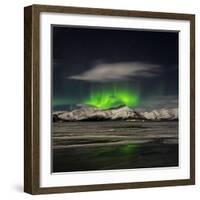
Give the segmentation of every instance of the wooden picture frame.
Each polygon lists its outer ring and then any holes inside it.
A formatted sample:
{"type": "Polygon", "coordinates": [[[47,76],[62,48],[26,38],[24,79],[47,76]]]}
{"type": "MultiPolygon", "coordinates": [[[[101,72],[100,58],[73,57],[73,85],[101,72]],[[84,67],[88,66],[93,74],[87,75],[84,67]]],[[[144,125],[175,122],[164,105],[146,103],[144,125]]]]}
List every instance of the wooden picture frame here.
{"type": "Polygon", "coordinates": [[[63,193],[66,192],[77,192],[90,191],[105,190],[120,189],[137,188],[158,187],[165,186],[188,185],[195,184],[195,16],[191,14],[165,13],[157,12],[118,10],[105,9],[87,8],[41,5],[40,5],[34,5],[25,7],[24,12],[24,96],[24,172],[24,191],[31,194],[63,193]],[[40,166],[41,162],[40,149],[41,145],[40,136],[40,125],[41,127],[40,114],[41,107],[40,98],[41,93],[40,88],[40,61],[41,57],[40,50],[40,44],[41,40],[40,35],[40,30],[41,26],[40,21],[40,13],[75,14],[83,15],[98,16],[123,17],[131,18],[154,19],[163,19],[170,20],[187,21],[190,25],[190,44],[189,48],[190,58],[190,82],[190,130],[189,136],[190,140],[189,159],[189,177],[181,179],[149,181],[117,183],[81,185],[72,186],[74,185],[49,187],[41,187],[40,182],[41,175],[40,166]]]}

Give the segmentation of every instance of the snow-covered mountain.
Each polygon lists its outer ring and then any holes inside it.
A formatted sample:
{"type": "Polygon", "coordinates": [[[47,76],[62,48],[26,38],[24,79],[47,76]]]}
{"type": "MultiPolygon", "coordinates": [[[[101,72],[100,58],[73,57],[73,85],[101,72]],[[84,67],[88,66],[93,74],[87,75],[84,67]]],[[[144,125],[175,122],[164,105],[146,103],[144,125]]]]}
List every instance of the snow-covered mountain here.
{"type": "Polygon", "coordinates": [[[79,108],[72,111],[61,111],[53,112],[53,121],[85,121],[112,120],[151,120],[155,121],[160,120],[177,120],[178,118],[178,110],[177,108],[171,109],[164,109],[154,110],[150,112],[139,112],[126,106],[122,107],[104,110],[100,110],[100,109],[93,107],[86,106],[79,108]]]}
{"type": "Polygon", "coordinates": [[[178,119],[178,109],[176,108],[171,109],[167,109],[161,108],[163,109],[155,110],[154,110],[150,112],[145,112],[141,113],[143,112],[139,113],[146,119],[151,120],[174,120],[178,119]]]}

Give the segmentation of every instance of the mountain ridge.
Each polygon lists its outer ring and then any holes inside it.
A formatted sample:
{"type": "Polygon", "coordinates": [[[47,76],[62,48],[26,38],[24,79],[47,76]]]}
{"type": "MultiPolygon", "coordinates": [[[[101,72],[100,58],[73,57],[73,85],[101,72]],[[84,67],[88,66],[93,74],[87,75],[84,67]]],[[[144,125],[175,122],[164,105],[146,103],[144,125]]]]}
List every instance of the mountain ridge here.
{"type": "Polygon", "coordinates": [[[53,114],[53,120],[54,122],[63,121],[93,121],[114,120],[129,120],[138,121],[142,120],[142,121],[146,120],[151,121],[159,121],[166,120],[170,121],[174,120],[178,120],[178,109],[176,108],[172,108],[168,109],[164,108],[159,109],[155,109],[149,112],[136,111],[136,110],[131,108],[127,106],[122,106],[117,108],[113,108],[104,110],[99,109],[95,107],[89,106],[85,106],[78,108],[71,111],[54,111],[53,114]]]}

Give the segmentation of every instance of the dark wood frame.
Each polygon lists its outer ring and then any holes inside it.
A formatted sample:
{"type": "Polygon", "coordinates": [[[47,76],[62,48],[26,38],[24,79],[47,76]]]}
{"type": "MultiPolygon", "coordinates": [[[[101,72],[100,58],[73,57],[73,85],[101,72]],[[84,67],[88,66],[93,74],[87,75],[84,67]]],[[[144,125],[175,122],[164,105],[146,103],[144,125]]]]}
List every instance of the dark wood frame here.
{"type": "Polygon", "coordinates": [[[24,101],[24,191],[31,194],[61,193],[66,192],[76,192],[118,189],[155,187],[183,185],[190,185],[195,184],[195,16],[191,14],[163,13],[159,12],[151,12],[119,10],[102,9],[71,7],[54,6],[44,5],[34,5],[25,7],[24,12],[24,94],[25,92],[24,101]],[[39,35],[39,20],[41,12],[68,13],[72,13],[96,15],[121,16],[132,17],[157,18],[165,19],[184,20],[188,20],[190,23],[190,178],[181,180],[157,181],[144,182],[122,183],[91,185],[77,186],[55,187],[41,188],[39,181],[40,174],[39,165],[40,158],[39,149],[39,128],[40,124],[39,115],[40,111],[39,96],[40,91],[39,74],[40,73],[39,66],[40,57],[39,48],[39,44],[40,40],[39,35]]]}

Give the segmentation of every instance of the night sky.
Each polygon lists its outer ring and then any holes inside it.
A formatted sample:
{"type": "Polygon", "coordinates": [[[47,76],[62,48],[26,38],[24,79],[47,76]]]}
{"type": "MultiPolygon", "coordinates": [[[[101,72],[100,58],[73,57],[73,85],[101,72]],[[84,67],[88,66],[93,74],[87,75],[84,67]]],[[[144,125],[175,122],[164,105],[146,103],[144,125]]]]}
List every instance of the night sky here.
{"type": "Polygon", "coordinates": [[[103,108],[108,108],[124,104],[135,108],[149,110],[161,108],[177,107],[178,103],[178,32],[161,32],[140,30],[110,29],[82,27],[52,26],[52,100],[53,110],[73,109],[77,105],[87,104],[103,108]]]}

